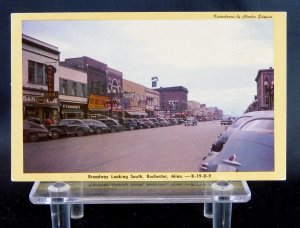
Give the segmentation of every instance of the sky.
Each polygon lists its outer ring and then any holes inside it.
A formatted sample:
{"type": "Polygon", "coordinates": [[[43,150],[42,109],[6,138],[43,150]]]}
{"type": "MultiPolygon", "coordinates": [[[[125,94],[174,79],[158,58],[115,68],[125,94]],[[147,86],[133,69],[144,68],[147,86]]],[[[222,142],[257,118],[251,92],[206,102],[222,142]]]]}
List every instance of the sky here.
{"type": "Polygon", "coordinates": [[[259,70],[273,67],[273,20],[226,20],[126,20],[64,21],[23,21],[22,33],[55,46],[59,48],[61,62],[66,58],[86,56],[96,59],[123,73],[123,78],[151,88],[151,77],[158,76],[158,87],[185,86],[188,90],[188,100],[193,100],[210,107],[217,107],[223,110],[224,114],[235,115],[241,115],[253,100],[256,93],[256,85],[255,78],[259,70]]]}

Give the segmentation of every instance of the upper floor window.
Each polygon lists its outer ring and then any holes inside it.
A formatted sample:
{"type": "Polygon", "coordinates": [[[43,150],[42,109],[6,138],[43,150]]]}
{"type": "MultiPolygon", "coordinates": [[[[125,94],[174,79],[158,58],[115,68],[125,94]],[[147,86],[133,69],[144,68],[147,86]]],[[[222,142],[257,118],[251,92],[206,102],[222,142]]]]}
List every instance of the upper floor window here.
{"type": "Polygon", "coordinates": [[[67,80],[64,80],[63,78],[62,83],[62,92],[61,90],[62,94],[65,94],[66,95],[68,91],[67,88],[67,80]]]}
{"type": "Polygon", "coordinates": [[[47,80],[45,72],[45,65],[41,63],[36,62],[29,60],[28,63],[28,82],[39,84],[46,84],[47,82],[47,80]]]}
{"type": "Polygon", "coordinates": [[[73,96],[77,96],[77,83],[76,82],[72,82],[72,94],[73,96]]]}
{"type": "Polygon", "coordinates": [[[86,97],[85,92],[85,84],[81,84],[81,95],[82,97],[86,97]]]}

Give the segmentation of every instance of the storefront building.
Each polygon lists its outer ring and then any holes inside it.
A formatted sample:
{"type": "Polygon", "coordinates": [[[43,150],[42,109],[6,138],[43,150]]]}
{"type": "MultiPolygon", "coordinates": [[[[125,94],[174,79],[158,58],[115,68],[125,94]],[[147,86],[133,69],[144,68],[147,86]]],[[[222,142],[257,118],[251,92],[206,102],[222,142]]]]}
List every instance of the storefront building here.
{"type": "Polygon", "coordinates": [[[74,69],[70,67],[66,66],[60,64],[58,71],[59,83],[59,105],[60,117],[61,119],[74,118],[78,119],[87,118],[87,74],[85,71],[78,69],[74,69]]]}
{"type": "Polygon", "coordinates": [[[127,117],[145,117],[149,115],[146,112],[146,103],[147,105],[146,96],[146,87],[137,83],[124,79],[123,80],[123,86],[124,92],[123,96],[128,100],[124,108],[126,118],[127,117]]]}
{"type": "MultiPolygon", "coordinates": [[[[45,72],[45,68],[47,65],[51,65],[57,69],[58,65],[60,52],[59,53],[58,48],[52,45],[28,36],[22,33],[22,71],[23,99],[23,119],[29,119],[34,118],[39,119],[42,123],[46,118],[50,118],[56,121],[59,117],[59,103],[58,98],[51,99],[45,98],[45,94],[48,90],[47,81],[47,76],[45,72]]],[[[54,90],[58,93],[58,81],[57,72],[54,75],[54,90]]]]}
{"type": "Polygon", "coordinates": [[[271,66],[269,69],[263,69],[259,70],[255,80],[257,84],[257,96],[255,96],[256,100],[256,104],[257,106],[256,110],[274,110],[274,70],[271,66]]]}
{"type": "Polygon", "coordinates": [[[166,87],[164,88],[162,87],[154,90],[159,92],[160,96],[159,101],[160,99],[160,113],[165,113],[164,115],[165,117],[176,116],[182,116],[186,115],[187,109],[187,99],[188,91],[185,87],[181,86],[177,86],[175,87],[166,87]]]}
{"type": "Polygon", "coordinates": [[[145,88],[146,102],[146,113],[147,113],[149,117],[156,117],[158,116],[159,106],[159,92],[149,88],[145,88]]]}

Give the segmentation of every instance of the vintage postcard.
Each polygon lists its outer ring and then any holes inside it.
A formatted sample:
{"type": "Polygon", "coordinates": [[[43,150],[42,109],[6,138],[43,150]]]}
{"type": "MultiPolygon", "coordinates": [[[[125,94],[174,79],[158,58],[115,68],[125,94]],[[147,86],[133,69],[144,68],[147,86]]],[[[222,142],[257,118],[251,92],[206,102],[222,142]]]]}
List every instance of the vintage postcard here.
{"type": "Polygon", "coordinates": [[[226,180],[284,180],[286,175],[286,12],[194,12],[190,13],[48,13],[12,14],[12,75],[11,79],[12,99],[12,181],[203,181],[226,180]]]}

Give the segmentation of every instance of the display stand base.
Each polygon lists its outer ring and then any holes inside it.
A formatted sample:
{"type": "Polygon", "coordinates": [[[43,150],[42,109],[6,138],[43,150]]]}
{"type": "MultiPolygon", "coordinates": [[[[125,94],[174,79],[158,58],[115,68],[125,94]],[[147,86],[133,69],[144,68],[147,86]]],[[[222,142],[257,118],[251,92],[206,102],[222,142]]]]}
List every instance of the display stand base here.
{"type": "Polygon", "coordinates": [[[30,200],[33,204],[45,204],[50,205],[52,224],[52,228],[69,228],[71,223],[69,218],[77,219],[83,217],[84,211],[84,204],[133,204],[156,203],[204,203],[204,216],[208,218],[213,218],[213,228],[226,227],[231,227],[231,223],[232,203],[244,203],[249,201],[251,197],[251,193],[246,182],[244,181],[229,182],[225,181],[213,182],[176,182],[171,182],[35,182],[29,196],[30,200]]]}

